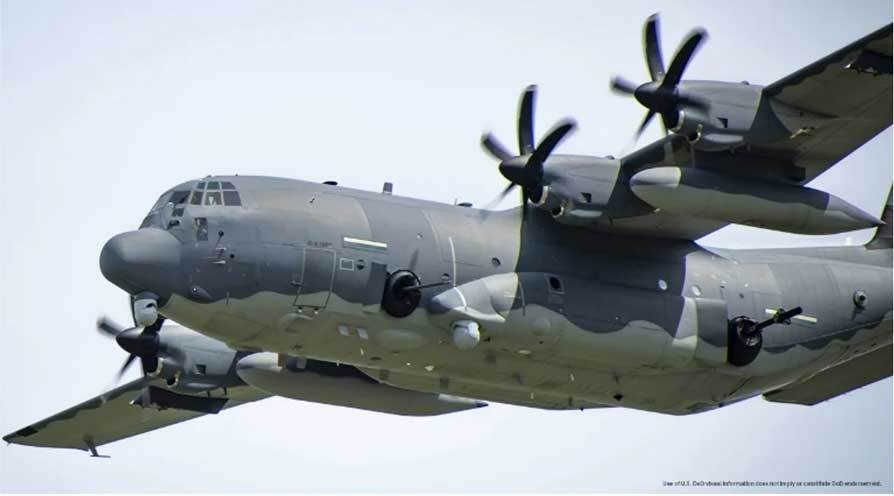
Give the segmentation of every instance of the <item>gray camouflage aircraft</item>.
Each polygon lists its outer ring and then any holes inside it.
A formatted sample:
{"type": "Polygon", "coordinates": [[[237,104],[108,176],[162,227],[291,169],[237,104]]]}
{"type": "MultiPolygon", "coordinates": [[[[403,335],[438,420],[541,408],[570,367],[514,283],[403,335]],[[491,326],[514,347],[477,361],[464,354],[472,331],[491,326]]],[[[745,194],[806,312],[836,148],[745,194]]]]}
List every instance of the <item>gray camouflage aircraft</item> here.
{"type": "Polygon", "coordinates": [[[126,330],[103,318],[97,327],[129,353],[118,377],[139,357],[144,376],[4,437],[10,443],[97,451],[100,445],[273,395],[402,415],[437,415],[484,407],[488,401],[548,409],[630,408],[677,415],[707,411],[759,395],[770,401],[812,405],[892,375],[892,195],[878,218],[832,195],[804,185],[892,124],[892,24],[886,26],[768,86],[681,79],[687,65],[706,35],[701,29],[689,34],[666,70],[658,43],[658,19],[654,15],[644,25],[645,53],[651,81],[637,86],[616,77],[611,86],[649,109],[638,133],[658,114],[669,135],[622,158],[562,155],[553,152],[576,124],[562,120],[536,144],[534,130],[535,86],[524,90],[519,108],[517,156],[488,134],[481,140],[509,182],[501,197],[519,188],[523,206],[500,212],[395,196],[388,182],[380,193],[269,177],[215,176],[183,183],[162,194],[138,229],[112,237],[99,254],[103,276],[129,294],[134,324],[126,330]],[[719,251],[694,241],[731,223],[801,234],[827,234],[876,227],[874,238],[863,246],[719,251]]]}

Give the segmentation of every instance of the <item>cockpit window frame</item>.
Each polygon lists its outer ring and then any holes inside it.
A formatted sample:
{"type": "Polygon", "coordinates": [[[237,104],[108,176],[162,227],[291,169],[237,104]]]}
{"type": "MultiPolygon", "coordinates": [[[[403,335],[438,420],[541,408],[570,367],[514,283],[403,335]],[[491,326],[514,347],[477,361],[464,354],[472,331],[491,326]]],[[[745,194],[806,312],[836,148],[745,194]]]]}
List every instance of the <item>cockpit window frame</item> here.
{"type": "Polygon", "coordinates": [[[244,207],[239,190],[232,181],[226,181],[205,179],[201,181],[196,182],[192,190],[188,192],[184,192],[185,196],[183,204],[187,204],[191,207],[244,207]]]}
{"type": "Polygon", "coordinates": [[[169,198],[168,202],[178,205],[187,203],[190,197],[191,190],[174,190],[169,198]]]}
{"type": "Polygon", "coordinates": [[[211,207],[224,205],[220,190],[206,190],[204,195],[203,206],[211,206],[211,207]]]}

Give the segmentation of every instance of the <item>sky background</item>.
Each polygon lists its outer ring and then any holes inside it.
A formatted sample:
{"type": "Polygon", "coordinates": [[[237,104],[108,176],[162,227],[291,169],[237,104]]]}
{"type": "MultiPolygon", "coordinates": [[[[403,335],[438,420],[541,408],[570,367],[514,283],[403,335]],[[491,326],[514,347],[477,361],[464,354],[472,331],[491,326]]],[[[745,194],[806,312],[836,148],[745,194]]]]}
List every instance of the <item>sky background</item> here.
{"type": "MultiPolygon", "coordinates": [[[[180,182],[214,173],[255,174],[338,182],[351,187],[380,191],[383,181],[395,182],[395,193],[450,203],[456,200],[484,205],[506,185],[494,162],[477,144],[482,131],[493,130],[504,143],[513,144],[518,94],[531,82],[541,87],[535,123],[539,135],[564,115],[576,118],[580,127],[557,152],[621,156],[645,111],[634,101],[611,94],[607,84],[614,73],[639,82],[647,78],[642,52],[642,24],[648,15],[661,10],[663,50],[667,64],[684,34],[699,24],[712,35],[688,68],[686,79],[711,79],[768,84],[892,21],[891,1],[607,2],[580,1],[316,2],[58,2],[2,1],[2,114],[0,327],[4,352],[0,365],[0,431],[5,434],[101,393],[108,387],[125,354],[93,329],[98,314],[129,321],[125,294],[102,278],[97,261],[102,244],[114,234],[135,228],[161,192],[180,182]]],[[[676,417],[624,409],[554,412],[499,405],[435,418],[406,418],[274,398],[106,446],[100,451],[113,457],[97,461],[78,451],[0,446],[0,491],[306,491],[323,492],[660,491],[663,480],[879,480],[887,493],[892,489],[892,380],[888,379],[812,408],[770,403],[758,398],[704,414],[676,417]]],[[[889,128],[811,184],[877,214],[892,181],[892,132],[889,128]]],[[[866,242],[871,231],[828,237],[797,236],[732,226],[701,241],[717,247],[809,246],[866,242]]],[[[659,138],[659,126],[653,123],[639,145],[659,138]]],[[[513,207],[517,197],[510,194],[501,208],[513,207]]]]}

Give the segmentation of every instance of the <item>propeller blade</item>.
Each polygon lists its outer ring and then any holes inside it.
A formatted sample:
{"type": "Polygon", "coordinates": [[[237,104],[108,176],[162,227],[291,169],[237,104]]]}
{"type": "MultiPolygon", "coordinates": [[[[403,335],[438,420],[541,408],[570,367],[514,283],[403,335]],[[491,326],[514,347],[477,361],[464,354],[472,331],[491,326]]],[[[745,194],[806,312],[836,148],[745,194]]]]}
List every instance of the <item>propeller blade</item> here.
{"type": "Polygon", "coordinates": [[[159,362],[157,356],[145,356],[141,357],[141,363],[143,370],[144,376],[154,372],[158,369],[159,362]]]}
{"type": "Polygon", "coordinates": [[[610,86],[613,91],[620,94],[629,95],[634,95],[637,85],[619,76],[616,76],[612,78],[610,86]]]}
{"type": "Polygon", "coordinates": [[[660,47],[659,36],[659,16],[656,12],[648,18],[644,28],[644,47],[647,66],[649,72],[652,80],[657,82],[662,80],[665,75],[664,65],[660,47]]]}
{"type": "Polygon", "coordinates": [[[166,319],[163,316],[159,315],[155,322],[151,325],[144,328],[144,332],[150,334],[158,334],[162,327],[166,319]]]}
{"type": "Polygon", "coordinates": [[[125,361],[122,366],[118,371],[115,377],[115,382],[117,383],[125,373],[126,371],[137,357],[136,355],[130,354],[125,361]]]}
{"type": "Polygon", "coordinates": [[[701,28],[695,28],[688,36],[686,40],[676,53],[662,82],[661,86],[665,88],[674,88],[679,83],[686,68],[695,52],[707,36],[707,32],[701,28]]]}
{"type": "Polygon", "coordinates": [[[97,320],[97,328],[101,333],[110,337],[114,338],[124,330],[122,328],[112,321],[104,317],[102,317],[97,320]]]}
{"type": "Polygon", "coordinates": [[[486,220],[492,211],[511,191],[516,185],[510,182],[499,194],[485,205],[482,209],[480,220],[486,220]]]}
{"type": "Polygon", "coordinates": [[[510,193],[512,189],[516,187],[516,184],[510,182],[502,191],[483,208],[485,210],[489,210],[493,209],[497,205],[510,193]]]}
{"type": "Polygon", "coordinates": [[[635,136],[639,138],[649,123],[652,118],[654,117],[655,113],[653,110],[649,110],[646,115],[638,129],[635,136]]]}
{"type": "Polygon", "coordinates": [[[533,153],[535,148],[533,123],[534,115],[534,108],[537,89],[536,85],[529,85],[525,90],[520,101],[518,121],[518,135],[519,151],[520,155],[527,155],[533,153]]]}
{"type": "Polygon", "coordinates": [[[565,137],[570,132],[576,128],[576,121],[569,119],[559,122],[544,138],[537,147],[525,165],[528,175],[528,185],[535,185],[539,184],[543,176],[543,164],[554,149],[565,137]]]}
{"type": "Polygon", "coordinates": [[[149,388],[148,384],[141,389],[140,400],[140,404],[142,408],[146,408],[150,406],[149,388]]]}
{"type": "Polygon", "coordinates": [[[506,161],[513,157],[502,144],[490,133],[487,133],[482,136],[481,141],[482,147],[494,157],[500,161],[506,161]]]}

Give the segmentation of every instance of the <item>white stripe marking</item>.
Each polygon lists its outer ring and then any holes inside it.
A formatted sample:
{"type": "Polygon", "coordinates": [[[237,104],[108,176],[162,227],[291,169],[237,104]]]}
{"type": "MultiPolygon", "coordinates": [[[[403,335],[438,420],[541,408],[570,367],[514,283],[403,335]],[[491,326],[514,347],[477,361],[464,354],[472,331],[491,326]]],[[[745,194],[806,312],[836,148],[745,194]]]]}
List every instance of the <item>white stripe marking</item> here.
{"type": "Polygon", "coordinates": [[[343,242],[357,244],[361,245],[368,246],[380,249],[387,249],[388,246],[387,243],[374,241],[355,238],[347,237],[343,237],[343,242]]]}

